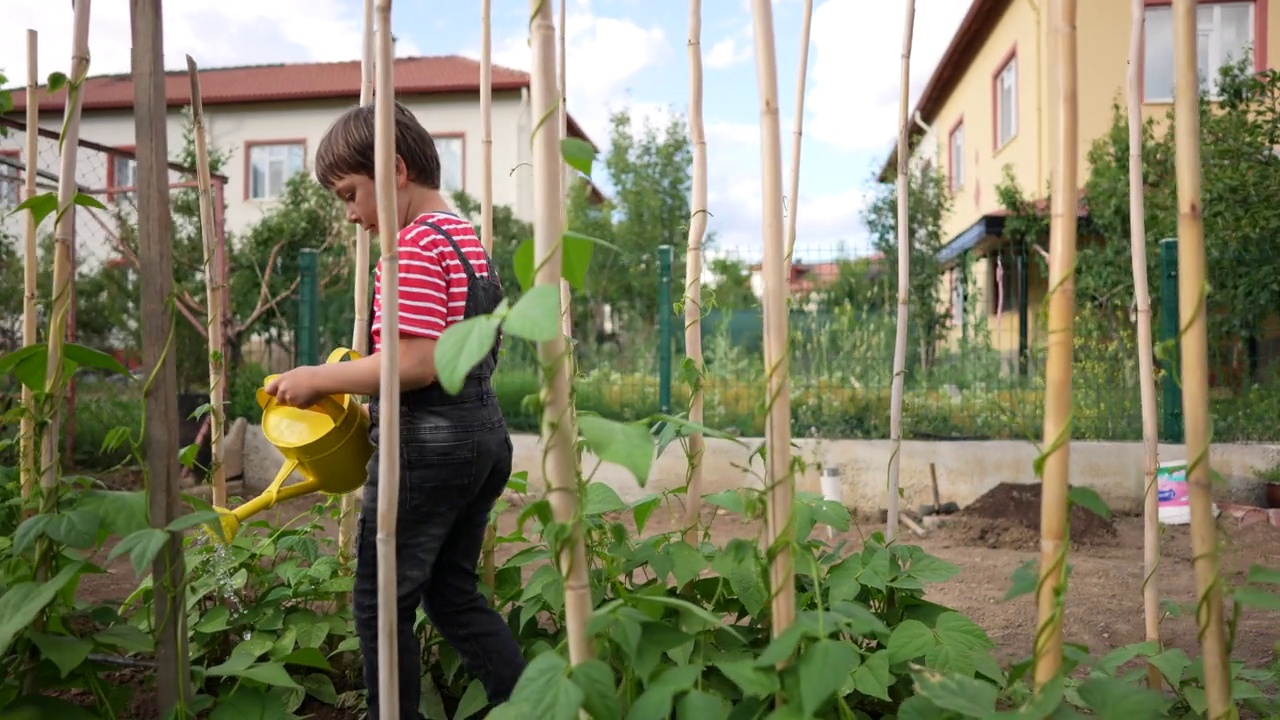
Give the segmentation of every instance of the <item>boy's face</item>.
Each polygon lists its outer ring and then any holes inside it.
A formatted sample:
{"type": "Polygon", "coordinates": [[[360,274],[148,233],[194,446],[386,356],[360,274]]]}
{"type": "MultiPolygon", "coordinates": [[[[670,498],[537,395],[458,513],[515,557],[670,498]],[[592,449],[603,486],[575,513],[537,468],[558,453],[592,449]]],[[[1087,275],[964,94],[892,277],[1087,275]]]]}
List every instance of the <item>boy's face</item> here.
{"type": "Polygon", "coordinates": [[[349,174],[341,177],[333,183],[333,191],[344,204],[344,210],[349,221],[362,227],[372,233],[376,233],[377,225],[377,201],[374,180],[362,174],[349,174]]]}

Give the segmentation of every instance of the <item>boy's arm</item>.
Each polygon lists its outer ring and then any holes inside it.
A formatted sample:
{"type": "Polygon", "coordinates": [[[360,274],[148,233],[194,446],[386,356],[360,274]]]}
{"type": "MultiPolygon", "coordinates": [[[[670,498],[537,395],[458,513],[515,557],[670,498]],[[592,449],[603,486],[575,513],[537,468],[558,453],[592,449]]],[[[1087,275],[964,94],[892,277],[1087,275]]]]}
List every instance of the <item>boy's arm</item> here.
{"type": "MultiPolygon", "coordinates": [[[[376,352],[368,356],[353,361],[314,366],[316,387],[322,394],[329,395],[343,393],[362,395],[377,395],[380,391],[381,369],[381,352],[376,352]]],[[[434,361],[435,339],[416,336],[401,336],[399,344],[399,368],[401,387],[405,391],[418,389],[429,385],[437,379],[434,361]]]]}

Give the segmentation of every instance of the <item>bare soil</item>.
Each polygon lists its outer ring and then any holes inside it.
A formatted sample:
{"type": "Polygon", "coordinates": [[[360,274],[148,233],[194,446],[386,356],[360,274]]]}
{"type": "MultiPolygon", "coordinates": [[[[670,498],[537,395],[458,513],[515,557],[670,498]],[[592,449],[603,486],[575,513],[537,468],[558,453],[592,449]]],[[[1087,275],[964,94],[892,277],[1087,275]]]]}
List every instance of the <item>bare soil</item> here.
{"type": "MultiPolygon", "coordinates": [[[[921,538],[903,528],[902,542],[913,544],[962,568],[957,577],[929,588],[926,596],[967,616],[984,628],[996,644],[1001,662],[1016,662],[1031,655],[1036,625],[1036,610],[1033,595],[1004,601],[1013,571],[1028,561],[1038,559],[1039,487],[1001,485],[921,538]]],[[[1071,569],[1064,621],[1065,641],[1085,645],[1096,657],[1117,647],[1145,640],[1141,591],[1143,574],[1141,518],[1129,516],[1104,519],[1077,507],[1071,516],[1071,569]]],[[[1155,578],[1165,607],[1182,608],[1162,621],[1161,632],[1165,646],[1183,648],[1192,658],[1200,655],[1193,607],[1196,599],[1189,526],[1163,526],[1161,532],[1161,563],[1155,578]]],[[[1239,527],[1225,516],[1218,521],[1225,541],[1221,573],[1228,586],[1241,583],[1251,564],[1280,567],[1280,529],[1265,523],[1239,527]]],[[[1280,637],[1280,613],[1246,609],[1239,620],[1234,658],[1254,667],[1274,662],[1280,637]]],[[[123,599],[138,586],[126,556],[106,565],[106,574],[83,577],[78,596],[88,603],[123,599]]],[[[761,528],[719,511],[712,524],[717,539],[759,536],[761,528]]],[[[149,674],[125,670],[120,677],[141,691],[135,703],[139,718],[150,717],[149,674]]],[[[659,508],[649,520],[646,535],[678,528],[680,508],[659,508]]],[[[862,520],[849,531],[832,537],[834,542],[846,540],[855,547],[883,525],[862,520]]],[[[315,501],[304,497],[273,510],[280,522],[304,512],[315,501]]],[[[356,717],[331,708],[307,705],[303,710],[326,720],[356,717]]],[[[520,508],[518,504],[500,519],[504,532],[514,527],[520,508]]],[[[520,549],[512,544],[499,547],[499,562],[520,549]]],[[[814,532],[826,535],[828,529],[820,525],[814,532]]],[[[618,518],[630,526],[630,517],[618,518]]]]}

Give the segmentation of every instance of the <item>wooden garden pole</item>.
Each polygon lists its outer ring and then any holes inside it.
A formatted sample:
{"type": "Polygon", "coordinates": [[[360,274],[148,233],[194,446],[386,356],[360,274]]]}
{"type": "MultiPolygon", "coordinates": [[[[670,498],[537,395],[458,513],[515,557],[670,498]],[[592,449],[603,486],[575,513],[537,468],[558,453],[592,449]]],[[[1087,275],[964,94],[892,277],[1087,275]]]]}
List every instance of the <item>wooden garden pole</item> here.
{"type": "MultiPolygon", "coordinates": [[[[38,89],[39,82],[38,65],[38,32],[32,28],[27,30],[27,54],[26,141],[24,201],[37,195],[39,126],[38,89]]],[[[35,215],[31,212],[26,212],[24,243],[23,347],[38,343],[37,316],[37,286],[39,259],[35,215]]],[[[23,385],[21,399],[24,410],[20,425],[20,481],[21,495],[24,500],[29,499],[34,490],[37,474],[35,435],[35,407],[33,390],[23,385]]]]}
{"type": "MultiPolygon", "coordinates": [[[[491,10],[492,0],[481,0],[480,108],[482,131],[482,181],[481,204],[481,229],[480,238],[485,251],[492,256],[494,238],[493,233],[492,100],[492,67],[491,10]]],[[[496,561],[495,548],[497,531],[496,517],[487,527],[482,549],[482,562],[484,582],[489,589],[489,600],[492,605],[496,598],[496,561]]]]}
{"type": "Polygon", "coordinates": [[[379,404],[379,475],[377,493],[377,524],[376,537],[378,608],[378,682],[381,718],[400,718],[397,628],[396,532],[399,489],[400,407],[396,400],[400,394],[399,353],[398,230],[395,185],[396,159],[394,61],[391,19],[391,0],[376,0],[377,43],[375,113],[375,175],[379,236],[381,249],[380,398],[384,401],[379,404]]]}
{"type": "MultiPolygon", "coordinates": [[[[558,53],[558,83],[559,93],[558,116],[559,137],[562,142],[568,136],[567,113],[567,52],[566,48],[567,0],[561,0],[559,16],[558,53]]],[[[568,340],[568,351],[570,366],[570,379],[575,375],[575,368],[572,335],[571,296],[568,281],[562,277],[560,281],[561,303],[561,321],[562,331],[568,340]]],[[[561,231],[568,228],[568,198],[567,194],[569,166],[562,160],[559,166],[559,177],[561,220],[561,231]]]]}
{"type": "Polygon", "coordinates": [[[493,250],[493,179],[492,152],[493,148],[492,127],[492,27],[491,12],[492,0],[481,0],[481,47],[480,70],[480,106],[482,133],[481,241],[486,252],[491,254],[493,250]]]}
{"type": "MultiPolygon", "coordinates": [[[[52,306],[47,337],[46,393],[54,394],[63,382],[64,365],[63,360],[68,316],[72,312],[73,250],[76,211],[74,200],[77,190],[76,173],[83,91],[82,83],[87,74],[90,60],[88,43],[90,0],[75,0],[73,10],[73,47],[62,136],[52,270],[52,306]]],[[[54,414],[42,437],[41,483],[45,487],[53,487],[57,482],[60,463],[58,437],[64,409],[55,405],[54,414]]]]}
{"type": "MultiPolygon", "coordinates": [[[[1160,642],[1160,613],[1156,572],[1160,558],[1157,491],[1158,447],[1156,393],[1153,366],[1154,357],[1151,323],[1151,305],[1147,269],[1144,190],[1142,104],[1140,75],[1145,9],[1144,0],[1131,0],[1132,16],[1127,81],[1129,140],[1129,188],[1132,268],[1134,280],[1144,455],[1145,485],[1143,511],[1144,535],[1144,581],[1142,587],[1146,640],[1155,643],[1160,642]]],[[[1155,664],[1147,662],[1147,685],[1156,691],[1162,687],[1162,674],[1155,664]]]]}
{"type": "MultiPolygon", "coordinates": [[[[370,240],[369,233],[362,225],[356,231],[354,279],[354,318],[351,348],[363,356],[368,354],[369,312],[369,272],[370,240]]],[[[360,105],[367,106],[372,102],[374,85],[374,0],[364,0],[364,31],[362,42],[360,105]]],[[[359,493],[352,492],[342,495],[338,539],[339,555],[344,561],[354,557],[354,545],[359,493]]]]}
{"type": "Polygon", "coordinates": [[[227,502],[226,471],[224,462],[225,390],[222,380],[224,322],[222,316],[221,296],[225,286],[215,262],[216,244],[216,232],[211,185],[211,173],[197,64],[191,56],[187,55],[188,72],[191,86],[192,116],[197,165],[197,178],[200,214],[204,251],[208,322],[209,371],[211,412],[210,419],[212,477],[212,504],[218,507],[225,507],[227,502]]]}
{"type": "Polygon", "coordinates": [[[911,239],[908,208],[910,181],[909,176],[909,92],[910,60],[913,36],[915,7],[915,0],[907,0],[900,66],[900,100],[899,117],[897,201],[898,265],[897,294],[897,321],[891,392],[890,438],[892,445],[888,474],[887,522],[886,539],[891,542],[896,538],[899,519],[899,483],[901,456],[902,412],[905,388],[906,355],[908,338],[910,262],[911,239]]]}
{"type": "Polygon", "coordinates": [[[1202,652],[1208,717],[1214,720],[1230,717],[1233,711],[1223,617],[1223,605],[1218,566],[1216,534],[1209,461],[1210,421],[1208,397],[1207,320],[1205,309],[1207,276],[1201,208],[1199,94],[1197,63],[1196,3],[1192,0],[1174,0],[1172,8],[1174,21],[1176,182],[1178,199],[1178,278],[1183,405],[1188,463],[1187,477],[1191,512],[1193,564],[1198,596],[1197,617],[1202,652]]]}
{"type": "Polygon", "coordinates": [[[1070,425],[1072,406],[1072,349],[1075,307],[1075,277],[1078,201],[1077,167],[1078,155],[1078,128],[1076,0],[1053,0],[1053,27],[1056,34],[1055,61],[1058,120],[1053,167],[1056,173],[1051,185],[1051,216],[1049,262],[1048,329],[1044,423],[1044,453],[1041,520],[1041,557],[1037,590],[1038,628],[1034,646],[1034,682],[1038,692],[1059,673],[1062,656],[1062,610],[1060,602],[1066,573],[1070,425]]]}
{"type": "Polygon", "coordinates": [[[799,171],[802,146],[802,137],[803,115],[813,2],[809,0],[805,0],[801,34],[800,53],[796,91],[795,113],[793,119],[793,133],[791,153],[791,163],[788,194],[786,241],[786,251],[784,261],[784,272],[789,292],[794,250],[797,231],[799,171]]]}
{"type": "MultiPolygon", "coordinates": [[[[131,0],[136,158],[136,185],[141,291],[142,357],[148,373],[144,395],[147,424],[144,435],[151,527],[162,529],[184,512],[179,486],[178,442],[173,430],[178,424],[176,359],[169,344],[174,323],[172,301],[174,288],[167,134],[168,124],[164,69],[163,26],[161,0],[131,0]]],[[[184,584],[185,566],[181,533],[172,533],[153,561],[154,597],[154,625],[157,629],[156,650],[158,716],[165,717],[174,711],[192,712],[192,696],[184,584]]],[[[76,13],[88,12],[88,0],[76,0],[76,13]]],[[[63,179],[76,177],[64,169],[63,179]]],[[[76,143],[68,138],[67,147],[74,148],[76,143]]]]}
{"type": "MultiPolygon", "coordinates": [[[[690,91],[689,124],[693,153],[691,209],[686,258],[686,284],[684,300],[686,356],[693,366],[696,378],[691,394],[689,408],[689,422],[702,425],[704,417],[704,365],[702,347],[702,311],[701,296],[702,244],[707,224],[707,159],[703,112],[703,83],[701,41],[701,0],[689,0],[689,17],[688,55],[690,68],[690,91]]],[[[684,540],[697,548],[705,445],[705,439],[702,431],[693,431],[688,438],[687,490],[685,500],[684,540]]]]}
{"type": "Polygon", "coordinates": [[[764,362],[766,374],[766,488],[768,495],[767,524],[769,551],[773,556],[770,574],[772,605],[771,629],[775,638],[794,622],[796,606],[792,549],[794,526],[791,522],[794,482],[790,467],[791,449],[787,298],[786,279],[783,274],[784,250],[782,207],[781,157],[777,75],[772,0],[752,0],[758,85],[761,105],[762,208],[764,344],[764,362]]]}
{"type": "MultiPolygon", "coordinates": [[[[587,626],[592,607],[583,540],[579,524],[574,522],[578,508],[576,441],[577,430],[570,399],[570,351],[566,334],[557,334],[549,340],[538,342],[538,355],[544,370],[545,400],[542,419],[543,467],[555,521],[572,524],[564,546],[558,549],[561,570],[565,579],[565,606],[570,663],[577,664],[593,656],[587,626]]],[[[563,161],[559,151],[559,131],[549,123],[537,122],[532,133],[532,156],[536,221],[534,225],[535,285],[561,284],[563,249],[560,206],[564,201],[559,178],[563,161]]],[[[557,101],[555,29],[549,0],[530,0],[531,20],[530,24],[532,57],[530,94],[534,118],[550,118],[557,101]]]]}

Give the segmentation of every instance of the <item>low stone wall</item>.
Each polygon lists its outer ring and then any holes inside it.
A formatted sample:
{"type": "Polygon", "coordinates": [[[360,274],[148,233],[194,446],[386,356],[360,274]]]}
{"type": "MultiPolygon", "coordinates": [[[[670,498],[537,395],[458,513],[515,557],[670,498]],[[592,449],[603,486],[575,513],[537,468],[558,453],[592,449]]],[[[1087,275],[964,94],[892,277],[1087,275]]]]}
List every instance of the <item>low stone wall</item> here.
{"type": "MultiPolygon", "coordinates": [[[[931,502],[929,464],[935,465],[942,500],[967,505],[1000,483],[1036,483],[1032,467],[1039,451],[1028,441],[904,441],[900,477],[904,508],[931,502]]],[[[800,454],[811,466],[797,484],[802,491],[819,492],[820,465],[839,468],[845,505],[869,513],[887,506],[887,470],[892,444],[882,440],[801,440],[797,441],[800,454]]],[[[1094,488],[1116,512],[1139,512],[1143,488],[1143,450],[1140,442],[1075,442],[1070,446],[1072,484],[1094,488]]],[[[1211,447],[1211,465],[1226,481],[1214,491],[1220,503],[1262,504],[1262,489],[1254,474],[1280,462],[1280,445],[1226,444],[1211,447]]],[[[763,439],[744,438],[739,442],[708,439],[704,467],[705,494],[743,486],[760,487],[763,467],[759,457],[750,458],[763,439]]],[[[651,492],[675,489],[685,482],[686,460],[680,445],[672,443],[656,461],[643,489],[625,469],[609,464],[601,465],[594,478],[611,486],[626,500],[635,500],[651,492]]],[[[243,458],[227,459],[242,468],[245,490],[257,492],[271,482],[284,459],[264,438],[260,426],[250,425],[228,450],[230,456],[242,451],[243,458]]],[[[539,437],[530,433],[513,435],[515,469],[528,471],[531,490],[540,491],[543,484],[539,437]]],[[[1161,461],[1186,459],[1184,445],[1161,445],[1161,461]]],[[[589,470],[596,460],[587,453],[583,466],[589,470]]]]}

